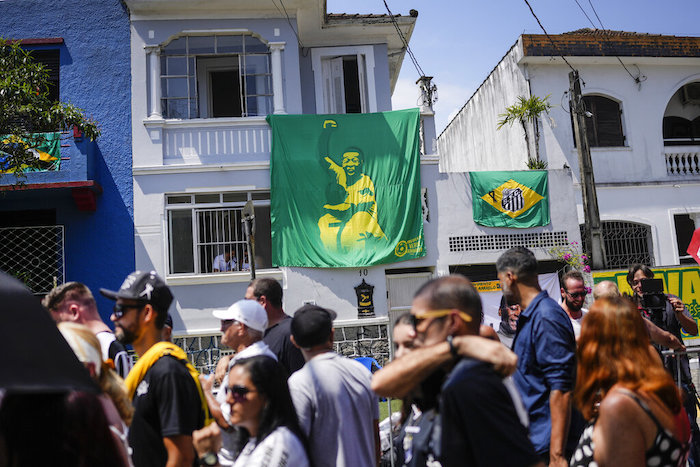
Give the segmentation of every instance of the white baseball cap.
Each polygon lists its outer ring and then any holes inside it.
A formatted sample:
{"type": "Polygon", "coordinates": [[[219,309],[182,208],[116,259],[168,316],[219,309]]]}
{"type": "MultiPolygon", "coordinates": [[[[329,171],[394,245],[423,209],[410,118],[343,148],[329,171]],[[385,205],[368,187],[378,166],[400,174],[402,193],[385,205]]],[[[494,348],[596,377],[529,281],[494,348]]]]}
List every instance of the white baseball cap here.
{"type": "Polygon", "coordinates": [[[244,324],[252,329],[262,332],[266,331],[268,320],[265,309],[255,300],[239,300],[226,309],[218,309],[213,311],[213,316],[218,319],[223,320],[235,320],[244,324]]]}

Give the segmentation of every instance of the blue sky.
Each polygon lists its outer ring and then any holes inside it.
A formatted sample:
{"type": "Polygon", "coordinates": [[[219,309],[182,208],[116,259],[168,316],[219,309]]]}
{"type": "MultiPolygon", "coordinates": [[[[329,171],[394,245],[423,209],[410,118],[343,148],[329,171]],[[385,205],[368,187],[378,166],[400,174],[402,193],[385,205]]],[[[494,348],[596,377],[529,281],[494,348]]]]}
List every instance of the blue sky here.
{"type": "MultiPolygon", "coordinates": [[[[461,0],[386,0],[393,14],[407,15],[410,9],[417,9],[419,14],[414,32],[409,44],[426,75],[433,76],[438,88],[438,101],[435,106],[437,131],[440,132],[486,77],[521,34],[543,33],[523,0],[495,0],[478,2],[461,0]]],[[[700,36],[700,0],[590,0],[607,29],[675,35],[700,36]]],[[[560,33],[592,26],[574,0],[530,0],[533,9],[549,33],[560,33]]],[[[419,75],[406,55],[392,101],[394,109],[413,107],[417,99],[417,89],[414,83],[419,75]]],[[[327,0],[328,11],[336,13],[387,13],[382,0],[327,0]]],[[[578,0],[591,19],[598,24],[588,0],[578,0]]]]}

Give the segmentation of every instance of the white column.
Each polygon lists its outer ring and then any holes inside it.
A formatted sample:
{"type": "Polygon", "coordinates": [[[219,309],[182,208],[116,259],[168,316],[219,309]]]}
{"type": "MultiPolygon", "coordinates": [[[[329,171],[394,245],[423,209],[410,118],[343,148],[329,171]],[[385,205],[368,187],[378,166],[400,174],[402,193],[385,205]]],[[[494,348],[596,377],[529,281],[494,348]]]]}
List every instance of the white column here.
{"type": "Polygon", "coordinates": [[[273,89],[273,114],[286,114],[284,106],[283,80],[282,71],[281,51],[284,50],[285,42],[270,42],[269,46],[271,53],[271,66],[273,89]]]}
{"type": "Polygon", "coordinates": [[[161,90],[160,67],[160,48],[157,46],[149,46],[145,48],[149,56],[149,64],[150,84],[149,88],[150,98],[150,110],[149,119],[162,119],[161,108],[161,90]]]}

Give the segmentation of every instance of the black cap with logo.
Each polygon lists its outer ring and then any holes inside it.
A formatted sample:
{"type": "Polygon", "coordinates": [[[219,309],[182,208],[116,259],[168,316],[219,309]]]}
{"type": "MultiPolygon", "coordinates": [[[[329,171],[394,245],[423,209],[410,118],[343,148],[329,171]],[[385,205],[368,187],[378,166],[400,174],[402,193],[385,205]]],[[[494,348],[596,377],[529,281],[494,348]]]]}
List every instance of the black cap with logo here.
{"type": "Polygon", "coordinates": [[[140,301],[144,303],[149,303],[159,311],[166,312],[172,303],[173,296],[169,288],[163,280],[159,277],[155,271],[144,272],[142,271],[135,271],[126,278],[118,291],[112,291],[102,288],[99,292],[104,296],[113,300],[122,299],[127,299],[140,301]]]}

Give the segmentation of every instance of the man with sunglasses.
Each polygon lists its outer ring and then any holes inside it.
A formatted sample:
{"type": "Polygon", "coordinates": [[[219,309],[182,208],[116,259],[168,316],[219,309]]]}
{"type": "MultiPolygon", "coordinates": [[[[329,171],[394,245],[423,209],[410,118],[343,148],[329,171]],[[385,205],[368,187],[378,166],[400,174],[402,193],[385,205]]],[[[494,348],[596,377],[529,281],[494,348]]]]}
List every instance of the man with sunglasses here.
{"type": "MultiPolygon", "coordinates": [[[[231,466],[249,439],[249,436],[243,428],[233,427],[230,422],[231,407],[226,401],[226,389],[229,385],[229,372],[236,362],[241,359],[262,355],[268,356],[277,361],[276,356],[262,339],[268,323],[266,311],[259,303],[253,300],[239,300],[226,309],[214,310],[212,314],[216,318],[220,320],[222,333],[221,344],[234,350],[235,354],[229,361],[218,392],[215,397],[212,390],[213,382],[213,377],[200,377],[213,418],[222,429],[222,446],[218,453],[219,466],[231,466]]],[[[234,399],[238,396],[234,393],[234,399]]]]}
{"type": "Polygon", "coordinates": [[[184,351],[170,342],[162,342],[162,331],[173,296],[165,282],[153,271],[147,272],[135,271],[126,278],[118,291],[99,289],[102,295],[116,301],[111,319],[115,324],[117,339],[124,344],[131,344],[139,358],[124,382],[134,407],[134,416],[129,432],[129,443],[133,451],[132,459],[135,466],[192,466],[195,455],[192,443],[192,432],[208,422],[208,408],[198,378],[198,373],[188,360],[184,351]]]}
{"type": "Polygon", "coordinates": [[[502,291],[508,303],[518,303],[522,309],[513,343],[513,351],[519,356],[514,380],[529,414],[530,424],[530,437],[537,453],[544,462],[553,466],[567,466],[569,457],[575,448],[584,425],[583,420],[578,411],[572,409],[572,395],[576,374],[576,343],[571,321],[560,305],[549,296],[539,285],[537,271],[537,260],[531,251],[523,247],[516,247],[508,250],[497,259],[496,267],[502,291]]]}
{"type": "Polygon", "coordinates": [[[561,306],[570,318],[576,339],[580,336],[581,323],[588,310],[583,307],[586,297],[588,293],[582,273],[576,270],[571,270],[564,274],[561,282],[563,286],[560,290],[562,301],[561,306]]]}
{"type": "Polygon", "coordinates": [[[131,360],[124,345],[117,341],[114,334],[102,320],[99,314],[95,300],[89,288],[80,282],[68,282],[51,290],[41,302],[49,311],[53,319],[58,323],[67,321],[85,325],[94,333],[100,342],[103,360],[107,361],[112,360],[115,371],[125,379],[131,367],[131,360]]]}

